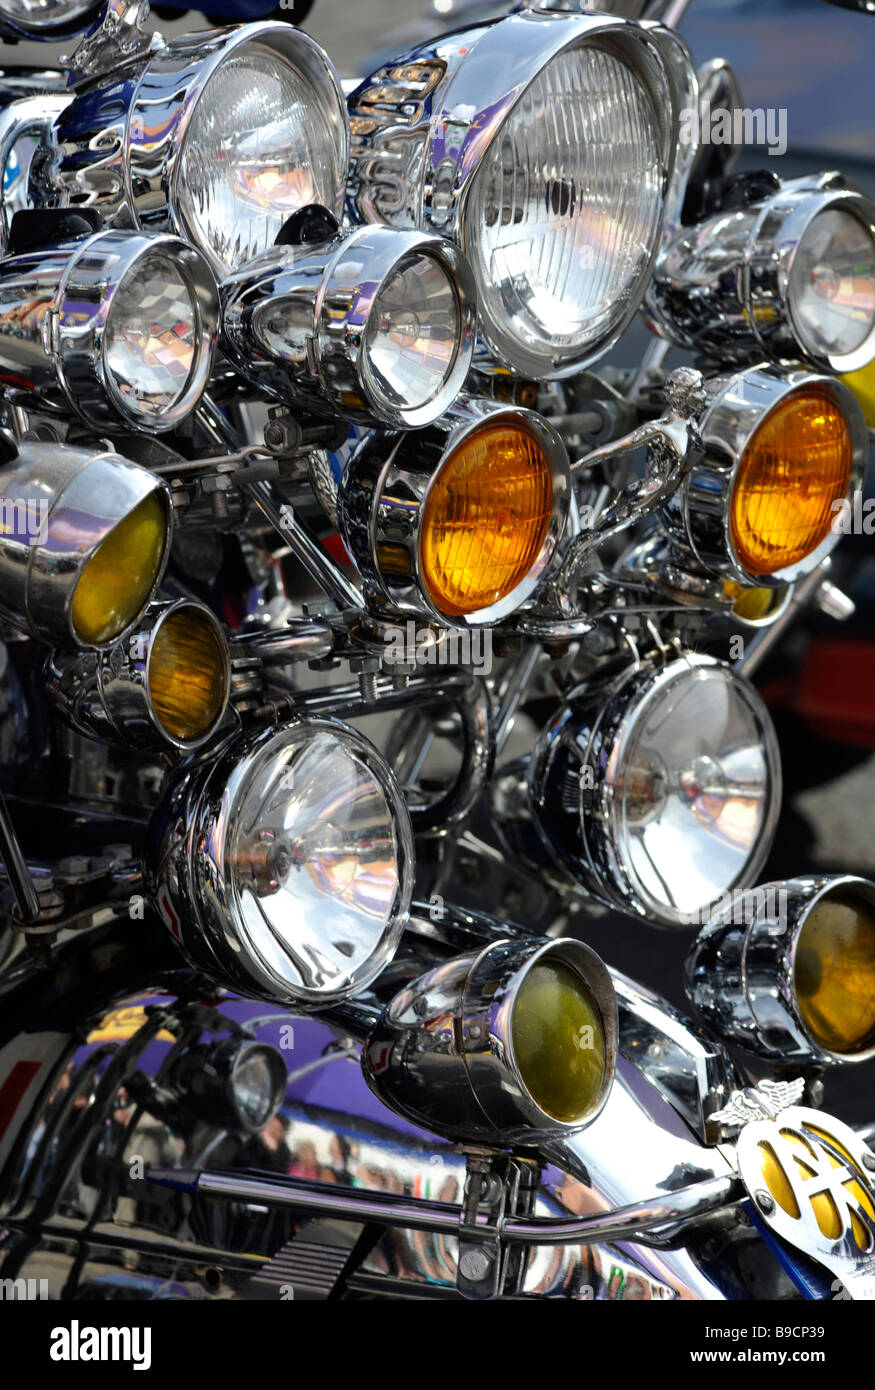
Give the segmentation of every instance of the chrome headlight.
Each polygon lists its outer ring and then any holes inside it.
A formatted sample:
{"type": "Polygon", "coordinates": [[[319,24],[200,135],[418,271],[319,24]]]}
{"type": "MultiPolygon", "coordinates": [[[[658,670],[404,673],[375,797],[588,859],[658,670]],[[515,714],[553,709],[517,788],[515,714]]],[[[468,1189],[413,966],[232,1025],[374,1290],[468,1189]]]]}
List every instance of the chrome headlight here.
{"type": "Polygon", "coordinates": [[[225,347],[240,371],[272,394],[322,403],[327,399],[338,412],[350,418],[410,429],[430,423],[451,405],[465,381],[473,354],[475,314],[473,280],[466,260],[454,245],[431,235],[384,228],[360,228],[317,245],[275,247],[225,280],[221,287],[225,347]]]}
{"type": "Polygon", "coordinates": [[[523,942],[500,940],[483,951],[458,958],[429,972],[396,996],[369,1037],[362,1056],[364,1074],[371,1088],[391,1107],[417,1124],[460,1141],[503,1142],[564,1135],[585,1127],[599,1114],[607,1099],[614,1076],[617,1044],[617,1004],[611,977],[599,957],[580,941],[535,939],[523,942]]]}
{"type": "Polygon", "coordinates": [[[160,580],[168,556],[172,531],[170,496],[166,485],[152,473],[114,454],[100,454],[60,445],[23,443],[17,460],[0,467],[0,514],[0,609],[5,617],[44,640],[64,646],[102,647],[115,642],[138,620],[160,580]]]}
{"type": "Polygon", "coordinates": [[[344,999],[369,984],[392,957],[405,924],[411,900],[414,850],[409,812],[391,771],[371,744],[354,730],[332,720],[301,720],[280,731],[267,730],[252,740],[231,739],[209,763],[195,764],[170,791],[168,803],[158,817],[154,897],[177,942],[198,966],[251,996],[317,1007],[344,999]]]}
{"type": "Polygon", "coordinates": [[[426,432],[394,438],[378,432],[364,440],[343,473],[338,499],[338,518],[342,536],[362,575],[377,587],[396,609],[427,615],[451,626],[487,626],[513,613],[535,591],[550,563],[567,520],[571,486],[567,452],[548,422],[534,412],[473,401],[463,401],[426,432]]]}
{"type": "Polygon", "coordinates": [[[614,18],[524,11],[491,25],[456,34],[375,73],[349,97],[352,136],[350,200],[361,219],[428,228],[457,242],[470,258],[476,281],[481,331],[499,362],[535,378],[566,375],[605,352],[634,315],[645,289],[661,233],[664,199],[678,144],[677,63],[682,44],[666,31],[614,18]]]}
{"type": "Polygon", "coordinates": [[[779,589],[816,569],[840,540],[839,516],[845,502],[859,486],[868,457],[868,433],[862,411],[849,389],[833,378],[800,372],[781,374],[761,367],[708,383],[710,400],[699,422],[705,456],[693,460],[683,482],[661,515],[675,543],[690,550],[700,565],[721,576],[744,585],[779,589]]]}
{"type": "Polygon", "coordinates": [[[128,425],[148,432],[173,428],[195,408],[209,380],[218,332],[218,292],[210,265],[197,250],[173,236],[147,236],[127,231],[106,231],[87,238],[4,258],[0,263],[0,378],[23,393],[72,408],[92,427],[128,425]]]}
{"type": "Polygon", "coordinates": [[[230,686],[230,654],[224,632],[212,612],[199,602],[184,599],[153,605],[136,631],[129,635],[123,644],[96,654],[55,653],[51,661],[49,690],[69,720],[84,733],[127,747],[190,750],[207,741],[218,727],[227,708],[230,686]]]}
{"type": "Polygon", "coordinates": [[[83,31],[97,15],[103,0],[3,0],[0,4],[0,32],[5,32],[17,37],[24,37],[34,40],[56,41],[63,37],[83,31]]]}
{"type": "Polygon", "coordinates": [[[554,860],[596,896],[666,926],[687,925],[734,887],[753,879],[768,853],[780,809],[781,781],[777,742],[769,714],[755,689],[714,658],[691,653],[668,664],[623,674],[605,688],[591,685],[575,694],[542,734],[528,770],[528,800],[536,828],[554,860]]]}
{"type": "Polygon", "coordinates": [[[769,199],[747,208],[720,213],[694,228],[685,229],[660,258],[648,297],[648,306],[668,336],[686,346],[711,353],[722,362],[745,360],[761,354],[778,363],[803,362],[825,371],[844,373],[863,368],[875,355],[875,205],[862,191],[831,174],[820,179],[798,179],[787,183],[769,199]]]}
{"type": "Polygon", "coordinates": [[[199,246],[222,274],[271,246],[289,215],[315,202],[338,212],[341,206],[348,151],[348,126],[337,74],[321,47],[289,24],[266,22],[175,38],[149,59],[126,69],[123,89],[116,74],[92,84],[69,105],[55,127],[60,150],[55,175],[62,192],[79,205],[86,200],[110,217],[151,230],[175,230],[199,246]]]}
{"type": "Polygon", "coordinates": [[[691,1002],[721,1037],[761,1055],[807,1065],[865,1061],[875,1055],[875,883],[851,876],[798,878],[769,884],[735,895],[706,925],[691,950],[686,967],[686,989],[691,1002]]]}

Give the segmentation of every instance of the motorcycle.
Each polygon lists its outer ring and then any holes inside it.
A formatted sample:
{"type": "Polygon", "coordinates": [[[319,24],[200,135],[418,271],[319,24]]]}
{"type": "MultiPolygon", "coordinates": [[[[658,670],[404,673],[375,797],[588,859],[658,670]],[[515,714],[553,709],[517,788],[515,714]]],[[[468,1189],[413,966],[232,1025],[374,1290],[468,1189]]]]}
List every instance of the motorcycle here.
{"type": "Polygon", "coordinates": [[[737,142],[713,139],[713,113],[746,119],[735,73],[718,59],[697,70],[676,26],[685,5],[628,0],[600,10],[568,0],[491,16],[393,57],[346,92],[326,52],[300,29],[273,17],[162,38],[130,0],[0,0],[7,38],[80,37],[59,71],[3,72],[2,91],[0,702],[0,1281],[6,1298],[44,1287],[52,1300],[522,1299],[779,1300],[874,1297],[875,1161],[871,1137],[822,1109],[823,1077],[875,1057],[875,884],[851,873],[760,881],[781,811],[781,755],[769,711],[749,677],[804,611],[849,616],[830,558],[859,502],[870,434],[850,379],[875,357],[875,204],[837,172],[791,179],[734,171],[737,142]],[[628,922],[687,936],[684,1011],[617,969],[586,938],[628,922]],[[653,340],[632,369],[604,360],[641,311],[653,340]],[[671,344],[691,363],[665,370],[671,344]]]}

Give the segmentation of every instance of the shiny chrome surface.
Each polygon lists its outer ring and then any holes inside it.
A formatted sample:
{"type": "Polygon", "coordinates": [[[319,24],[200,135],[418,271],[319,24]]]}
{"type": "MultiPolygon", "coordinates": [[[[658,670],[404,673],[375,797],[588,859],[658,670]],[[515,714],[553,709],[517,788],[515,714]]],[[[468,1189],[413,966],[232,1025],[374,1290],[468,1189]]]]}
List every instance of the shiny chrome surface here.
{"type": "MultiPolygon", "coordinates": [[[[0,264],[0,377],[24,399],[74,411],[87,423],[96,427],[125,425],[140,430],[170,429],[181,422],[196,406],[206,386],[212,368],[218,328],[218,298],[215,279],[200,252],[171,236],[147,237],[128,232],[100,232],[91,237],[5,258],[0,264]],[[155,254],[170,257],[189,295],[192,318],[191,342],[192,362],[177,399],[159,413],[144,414],[121,390],[107,362],[107,331],[115,297],[155,254]]],[[[162,327],[174,329],[172,321],[162,327]]]]}
{"type": "MultiPolygon", "coordinates": [[[[95,206],[116,226],[131,226],[150,231],[175,231],[198,244],[179,181],[181,151],[195,108],[210,78],[237,48],[252,41],[285,56],[304,73],[317,94],[333,131],[340,168],[347,167],[348,127],[342,93],[335,70],[320,46],[299,30],[281,22],[267,21],[175,37],[156,53],[92,83],[70,103],[55,127],[56,155],[51,179],[62,203],[95,206]]],[[[201,246],[220,273],[228,269],[206,246],[201,246]]],[[[344,189],[336,188],[332,211],[340,212],[344,189]]]]}
{"type": "Polygon", "coordinates": [[[239,370],[269,395],[295,400],[324,411],[326,401],[343,416],[366,423],[378,422],[397,428],[415,428],[431,423],[452,404],[464,383],[473,355],[475,311],[473,278],[464,256],[450,242],[428,234],[378,227],[360,228],[315,246],[279,246],[254,259],[222,282],[222,326],[225,349],[239,370]],[[370,368],[365,342],[382,288],[403,261],[414,256],[431,258],[445,273],[454,286],[460,330],[443,386],[427,404],[416,406],[402,400],[370,368]]]}
{"type": "Polygon", "coordinates": [[[48,690],[63,714],[80,732],[129,748],[190,751],[211,739],[226,716],[231,676],[230,652],[224,631],[207,606],[185,598],[174,601],[154,603],[125,640],[100,653],[53,652],[47,664],[48,690]],[[155,711],[150,688],[150,665],[156,636],[170,615],[195,611],[209,627],[224,655],[222,677],[223,693],[222,706],[209,728],[195,739],[183,739],[173,736],[163,725],[155,711]]]}
{"type": "MultiPolygon", "coordinates": [[[[73,1274],[76,1252],[83,1254],[67,1290],[85,1296],[269,1299],[367,1296],[433,1296],[456,1288],[464,1157],[443,1141],[396,1118],[367,1089],[358,1064],[358,1046],[346,1027],[229,997],[210,1007],[181,1002],[176,991],[109,995],[110,977],[95,975],[104,985],[82,1010],[82,1033],[67,1033],[36,1010],[26,1056],[44,1058],[33,1096],[17,1113],[8,1139],[17,1143],[22,1157],[6,1175],[0,1208],[2,1276],[47,1276],[55,1297],[73,1274]],[[203,1119],[169,1081],[194,1047],[214,1047],[243,1029],[245,1036],[279,1049],[288,1071],[281,1111],[253,1136],[225,1132],[203,1119]],[[381,1222],[392,1202],[400,1224],[388,1227],[369,1253],[361,1250],[342,1277],[368,1201],[381,1222]],[[165,1169],[166,1187],[134,1179],[136,1155],[148,1170],[165,1169]],[[187,1194],[178,1182],[201,1173],[205,1196],[187,1194]],[[242,1194],[235,1203],[206,1196],[208,1185],[242,1194]],[[418,1213],[426,1224],[437,1206],[442,1230],[419,1230],[418,1213]],[[294,1210],[295,1191],[309,1217],[305,1232],[294,1210]]],[[[729,1296],[714,1265],[683,1248],[648,1249],[634,1238],[644,1223],[733,1220],[734,1172],[719,1150],[704,1148],[648,1081],[621,1057],[614,1087],[598,1124],[566,1140],[544,1172],[532,1218],[514,1218],[520,1240],[535,1242],[525,1259],[523,1292],[573,1299],[720,1299],[729,1296]],[[569,1244],[545,1244],[544,1218],[554,1218],[550,1233],[569,1244]]],[[[102,948],[85,937],[76,944],[83,984],[102,948]]],[[[18,1041],[0,1051],[0,1080],[21,1054],[18,1041]]],[[[729,1239],[752,1240],[753,1234],[743,1222],[729,1239]]]]}
{"type": "Polygon", "coordinates": [[[695,561],[707,570],[748,587],[782,588],[816,569],[837,544],[840,534],[832,529],[817,548],[800,561],[769,574],[750,575],[736,556],[732,541],[730,518],[734,481],[742,455],[753,434],[775,408],[794,392],[813,387],[829,396],[837,405],[848,424],[852,445],[852,473],[848,491],[851,496],[859,486],[868,459],[869,437],[862,411],[847,388],[833,378],[800,371],[779,372],[769,367],[755,367],[728,377],[722,376],[708,381],[709,402],[698,422],[705,454],[693,460],[683,484],[661,510],[661,519],[675,545],[690,551],[695,561]]]}
{"type": "MultiPolygon", "coordinates": [[[[24,96],[9,102],[0,109],[0,176],[5,176],[9,158],[19,141],[29,138],[43,147],[49,144],[55,120],[71,101],[70,95],[51,92],[42,92],[38,95],[24,96]]],[[[10,218],[8,193],[5,192],[0,209],[0,253],[6,255],[10,218]]],[[[3,96],[3,85],[0,85],[0,101],[3,96]]]]}
{"type": "Polygon", "coordinates": [[[116,524],[150,494],[158,494],[167,506],[168,524],[164,552],[152,592],[160,581],[169,552],[171,535],[169,491],[157,476],[116,454],[32,442],[21,444],[18,459],[0,468],[0,488],[5,534],[0,535],[0,610],[6,618],[48,642],[77,647],[82,645],[73,628],[71,613],[74,592],[84,566],[116,524]]]}
{"type": "MultiPolygon", "coordinates": [[[[667,193],[678,151],[679,112],[696,80],[691,59],[678,36],[657,26],[648,27],[617,17],[525,10],[491,25],[464,30],[406,55],[403,62],[388,65],[369,77],[349,98],[352,145],[348,201],[351,214],[360,220],[427,229],[446,236],[469,252],[466,204],[477,169],[516,104],[549,61],[580,43],[596,43],[620,54],[642,81],[652,101],[667,193]]],[[[480,324],[485,344],[479,363],[508,365],[533,377],[566,375],[605,353],[632,319],[641,300],[658,247],[658,234],[649,259],[620,319],[609,334],[569,360],[545,364],[543,355],[525,348],[481,294],[480,324]]]]}
{"type": "Polygon", "coordinates": [[[839,373],[854,371],[868,363],[875,352],[875,321],[862,344],[850,353],[838,354],[816,351],[800,329],[790,276],[801,239],[815,218],[827,210],[840,211],[856,219],[875,242],[875,206],[860,188],[836,174],[787,181],[772,197],[751,206],[722,211],[695,227],[683,229],[659,257],[647,298],[648,308],[667,337],[722,364],[749,362],[761,356],[779,364],[805,363],[817,370],[839,373]]]}
{"type": "Polygon", "coordinates": [[[741,749],[731,747],[720,764],[706,741],[688,766],[673,766],[666,750],[660,775],[645,765],[638,769],[642,796],[662,792],[654,806],[664,809],[674,794],[685,815],[670,821],[658,864],[642,835],[649,827],[648,814],[643,808],[636,859],[617,833],[615,810],[623,781],[622,767],[635,730],[647,716],[644,712],[679,680],[722,669],[729,681],[730,669],[711,657],[690,652],[663,665],[629,666],[577,690],[543,731],[525,770],[508,785],[497,784],[493,818],[506,843],[534,864],[548,862],[598,898],[662,927],[688,926],[700,908],[708,907],[726,891],[754,878],[764,862],[776,828],[780,807],[781,775],[777,741],[768,713],[754,689],[737,677],[728,686],[758,730],[757,757],[762,761],[754,787],[748,784],[754,770],[736,763],[741,749]],[[734,791],[740,808],[752,801],[758,818],[754,834],[736,846],[713,818],[706,789],[713,778],[725,805],[734,791]],[[691,829],[701,825],[709,835],[699,856],[687,854],[687,875],[695,862],[702,903],[675,898],[687,879],[678,880],[677,843],[688,815],[691,829]],[[654,876],[646,887],[641,876],[641,855],[654,876]],[[657,900],[652,886],[655,878],[664,896],[657,900]]]}
{"type": "Polygon", "coordinates": [[[493,624],[517,610],[535,591],[548,570],[565,527],[570,505],[571,480],[566,449],[548,421],[534,412],[462,396],[439,422],[414,437],[376,432],[365,437],[344,470],[339,485],[338,518],[344,541],[365,581],[375,587],[392,607],[402,613],[420,614],[451,627],[476,627],[493,624]],[[526,577],[500,602],[466,615],[445,615],[430,600],[420,570],[420,527],[426,500],[443,461],[483,424],[516,421],[532,432],[550,464],[553,490],[552,512],[537,559],[526,577]]]}
{"type": "Polygon", "coordinates": [[[848,889],[875,907],[875,884],[851,875],[835,876],[807,876],[763,885],[727,903],[703,929],[686,959],[685,981],[688,997],[703,1019],[719,1036],[763,1057],[804,1066],[819,1066],[866,1061],[875,1055],[875,1046],[848,1055],[830,1051],[814,1038],[800,1011],[794,979],[798,943],[806,921],[815,905],[829,895],[848,889]]]}
{"type": "Polygon", "coordinates": [[[661,594],[673,602],[697,609],[707,610],[731,619],[734,626],[742,632],[757,633],[784,619],[794,600],[796,589],[794,585],[771,590],[772,604],[761,617],[752,618],[738,611],[748,589],[742,587],[739,596],[727,592],[723,580],[712,573],[699,569],[691,553],[673,546],[667,536],[658,532],[634,544],[620,557],[616,567],[618,571],[637,579],[645,578],[661,594]]]}
{"type": "Polygon", "coordinates": [[[427,973],[397,995],[370,1034],[363,1049],[363,1069],[369,1085],[384,1102],[407,1119],[455,1140],[492,1144],[568,1134],[592,1122],[604,1106],[613,1080],[617,1043],[616,1000],[609,975],[598,956],[580,941],[535,939],[498,941],[479,953],[465,954],[427,973]],[[527,973],[541,960],[560,961],[581,978],[598,1008],[605,1034],[605,1070],[598,1092],[586,1114],[572,1122],[561,1121],[541,1108],[525,1084],[515,1056],[511,1023],[514,1006],[527,973]]]}
{"type": "Polygon", "coordinates": [[[150,891],[168,929],[188,958],[255,998],[291,1001],[305,1007],[326,1007],[364,988],[394,956],[409,910],[414,869],[414,846],[409,811],[391,770],[368,740],[336,719],[304,718],[228,738],[208,755],[188,765],[172,784],[154,820],[150,891]],[[342,770],[331,763],[341,752],[348,762],[342,770]],[[359,781],[349,786],[352,766],[359,781]]]}

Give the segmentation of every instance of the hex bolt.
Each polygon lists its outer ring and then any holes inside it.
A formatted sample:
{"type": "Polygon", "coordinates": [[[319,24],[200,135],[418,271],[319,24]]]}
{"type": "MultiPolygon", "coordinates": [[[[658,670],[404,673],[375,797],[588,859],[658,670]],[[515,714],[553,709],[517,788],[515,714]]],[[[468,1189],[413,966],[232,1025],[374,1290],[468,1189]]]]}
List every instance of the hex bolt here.
{"type": "Polygon", "coordinates": [[[462,1253],[459,1263],[459,1272],[464,1279],[472,1283],[482,1282],[490,1272],[493,1261],[492,1254],[487,1250],[479,1247],[466,1250],[462,1253]]]}
{"type": "Polygon", "coordinates": [[[760,1190],[754,1194],[754,1198],[758,1207],[765,1215],[769,1215],[775,1210],[775,1201],[768,1192],[760,1190]]]}

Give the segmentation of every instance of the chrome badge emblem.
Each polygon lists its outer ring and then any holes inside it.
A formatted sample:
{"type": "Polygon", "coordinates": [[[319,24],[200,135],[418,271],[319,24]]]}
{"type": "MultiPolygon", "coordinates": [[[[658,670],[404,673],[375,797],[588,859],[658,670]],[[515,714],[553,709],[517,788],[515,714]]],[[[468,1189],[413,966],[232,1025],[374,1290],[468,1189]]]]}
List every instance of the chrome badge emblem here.
{"type": "Polygon", "coordinates": [[[743,1125],[736,1144],[739,1175],[760,1216],[774,1234],[826,1268],[835,1276],[834,1290],[838,1297],[875,1301],[875,1155],[848,1126],[820,1111],[792,1105],[768,1117],[750,1119],[743,1125]]]}

